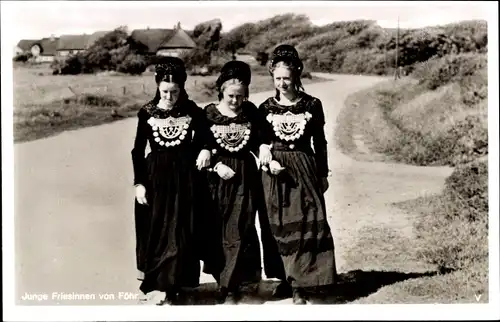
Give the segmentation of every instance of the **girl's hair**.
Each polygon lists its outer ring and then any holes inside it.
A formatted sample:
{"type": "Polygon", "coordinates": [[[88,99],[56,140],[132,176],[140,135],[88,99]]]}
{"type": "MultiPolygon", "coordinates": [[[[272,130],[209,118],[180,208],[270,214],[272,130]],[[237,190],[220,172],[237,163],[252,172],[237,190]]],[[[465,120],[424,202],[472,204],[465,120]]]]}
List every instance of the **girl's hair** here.
{"type": "MultiPolygon", "coordinates": [[[[293,63],[282,60],[281,60],[277,62],[273,64],[272,63],[270,70],[273,75],[274,75],[275,68],[282,67],[286,68],[290,70],[292,75],[292,84],[294,88],[294,89],[298,94],[300,91],[304,91],[304,88],[301,82],[301,69],[293,63]]],[[[276,93],[275,98],[279,101],[280,99],[280,95],[279,90],[276,89],[276,93]]]]}
{"type": "Polygon", "coordinates": [[[159,85],[162,82],[169,82],[177,84],[179,87],[180,91],[178,99],[176,103],[180,103],[188,99],[188,95],[186,91],[184,86],[184,82],[180,82],[176,81],[174,75],[163,75],[160,79],[156,74],[155,78],[157,82],[157,87],[156,91],[155,96],[153,99],[153,103],[155,106],[159,102],[161,98],[160,94],[159,85]]]}
{"type": "Polygon", "coordinates": [[[228,86],[231,85],[239,85],[243,87],[244,89],[244,94],[245,98],[248,98],[249,96],[249,88],[242,80],[234,78],[227,80],[226,81],[222,83],[218,96],[219,100],[222,100],[223,96],[223,93],[228,86]]]}
{"type": "Polygon", "coordinates": [[[165,82],[174,83],[178,85],[180,89],[180,94],[177,102],[181,103],[185,100],[188,99],[188,95],[184,88],[187,77],[187,75],[184,63],[180,58],[176,57],[165,57],[163,63],[155,65],[155,81],[157,85],[157,88],[155,96],[153,99],[153,103],[156,105],[160,101],[160,97],[159,84],[164,81],[165,82]]]}

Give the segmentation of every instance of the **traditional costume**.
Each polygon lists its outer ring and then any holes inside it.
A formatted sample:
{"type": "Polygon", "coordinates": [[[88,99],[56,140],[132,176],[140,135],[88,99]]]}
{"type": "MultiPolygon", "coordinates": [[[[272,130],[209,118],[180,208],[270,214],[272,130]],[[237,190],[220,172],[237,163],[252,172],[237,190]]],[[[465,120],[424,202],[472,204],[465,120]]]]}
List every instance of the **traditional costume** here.
{"type": "MultiPolygon", "coordinates": [[[[335,283],[337,275],[334,252],[334,244],[326,212],[321,179],[328,176],[327,145],[324,130],[325,120],[321,100],[300,91],[297,102],[292,105],[282,105],[276,97],[270,97],[260,105],[259,111],[266,121],[261,129],[261,140],[266,144],[270,145],[273,158],[285,169],[276,176],[267,171],[263,171],[262,176],[267,211],[271,228],[284,264],[287,280],[294,289],[299,291],[305,288],[331,285],[335,283]],[[310,146],[312,138],[314,149],[310,146]]],[[[271,67],[282,61],[294,67],[296,79],[299,79],[303,66],[293,46],[283,45],[276,48],[272,56],[271,67]]]]}
{"type": "Polygon", "coordinates": [[[184,89],[184,83],[187,77],[182,60],[172,57],[164,64],[158,65],[156,69],[156,80],[157,84],[169,77],[178,83],[181,90],[180,97],[170,110],[158,108],[159,92],[153,100],[142,107],[138,113],[137,133],[132,154],[134,174],[134,183],[143,185],[146,189],[147,206],[135,202],[135,211],[137,246],[136,251],[138,269],[144,273],[144,278],[140,287],[141,291],[146,293],[157,290],[167,293],[167,298],[173,299],[180,287],[195,287],[199,285],[200,265],[196,249],[195,226],[195,209],[193,205],[196,169],[195,162],[199,148],[193,145],[193,130],[196,135],[206,136],[203,112],[194,102],[189,99],[184,89]],[[145,157],[145,149],[148,141],[152,151],[145,157]]]}

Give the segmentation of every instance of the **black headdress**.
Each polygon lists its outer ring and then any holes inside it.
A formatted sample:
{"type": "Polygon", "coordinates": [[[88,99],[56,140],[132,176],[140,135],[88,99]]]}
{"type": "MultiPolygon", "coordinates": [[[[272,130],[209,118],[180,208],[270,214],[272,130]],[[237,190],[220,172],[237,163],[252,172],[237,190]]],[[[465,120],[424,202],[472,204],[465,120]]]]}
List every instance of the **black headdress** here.
{"type": "Polygon", "coordinates": [[[290,65],[297,71],[299,76],[302,72],[304,67],[296,49],[292,45],[283,44],[276,47],[272,54],[269,67],[270,67],[270,72],[272,75],[272,68],[279,62],[284,62],[290,65]]]}
{"type": "Polygon", "coordinates": [[[180,58],[174,57],[165,57],[160,64],[156,65],[155,70],[155,79],[157,84],[164,80],[166,80],[169,75],[172,77],[172,81],[180,85],[184,85],[185,81],[186,81],[187,77],[186,69],[184,63],[180,58]]]}
{"type": "Polygon", "coordinates": [[[227,62],[222,68],[221,72],[216,82],[216,86],[218,91],[220,92],[222,85],[225,82],[231,79],[237,79],[241,81],[244,85],[248,86],[251,81],[251,70],[249,65],[244,62],[235,60],[227,62]]]}

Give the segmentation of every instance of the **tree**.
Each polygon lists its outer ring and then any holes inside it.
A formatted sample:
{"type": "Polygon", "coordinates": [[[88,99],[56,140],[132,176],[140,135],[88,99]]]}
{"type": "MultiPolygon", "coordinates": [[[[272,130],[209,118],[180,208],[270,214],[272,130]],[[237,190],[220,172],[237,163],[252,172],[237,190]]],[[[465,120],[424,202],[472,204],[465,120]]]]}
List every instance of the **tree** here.
{"type": "Polygon", "coordinates": [[[222,25],[220,19],[212,19],[212,20],[201,23],[195,26],[192,35],[193,39],[197,45],[196,48],[182,57],[185,61],[186,65],[205,65],[210,64],[212,52],[213,52],[219,49],[220,33],[221,33],[222,25]]]}
{"type": "Polygon", "coordinates": [[[267,63],[269,58],[269,54],[265,52],[258,52],[257,55],[256,60],[262,65],[260,66],[265,66],[267,63]]]}

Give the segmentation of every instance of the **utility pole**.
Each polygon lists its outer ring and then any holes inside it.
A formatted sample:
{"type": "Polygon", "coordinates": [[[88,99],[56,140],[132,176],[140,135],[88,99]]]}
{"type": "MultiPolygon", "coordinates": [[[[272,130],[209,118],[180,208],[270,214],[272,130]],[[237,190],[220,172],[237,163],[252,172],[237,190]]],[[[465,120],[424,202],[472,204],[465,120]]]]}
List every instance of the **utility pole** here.
{"type": "Polygon", "coordinates": [[[387,50],[387,39],[384,46],[384,53],[385,63],[384,68],[385,66],[385,72],[387,76],[388,71],[388,67],[387,50]]]}
{"type": "Polygon", "coordinates": [[[395,79],[396,79],[400,78],[399,71],[399,34],[400,30],[399,21],[400,19],[398,15],[397,29],[396,42],[396,60],[395,79]]]}

